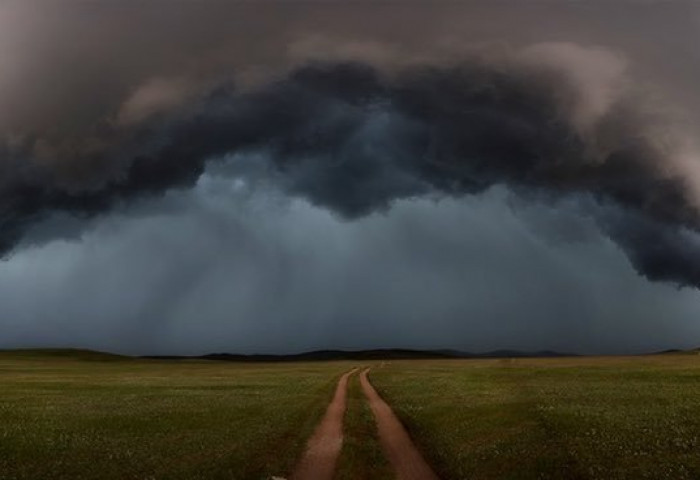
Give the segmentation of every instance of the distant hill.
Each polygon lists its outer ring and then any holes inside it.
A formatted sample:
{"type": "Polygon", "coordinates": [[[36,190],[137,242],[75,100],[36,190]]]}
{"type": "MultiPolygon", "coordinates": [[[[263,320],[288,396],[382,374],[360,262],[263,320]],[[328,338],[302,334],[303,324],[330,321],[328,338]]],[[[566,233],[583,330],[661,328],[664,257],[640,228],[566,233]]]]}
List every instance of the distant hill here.
{"type": "Polygon", "coordinates": [[[341,350],[321,350],[285,355],[263,354],[245,354],[215,353],[198,356],[146,356],[142,358],[161,359],[199,359],[225,361],[274,362],[279,361],[317,361],[340,360],[370,360],[393,359],[416,359],[439,358],[449,358],[453,356],[436,351],[426,351],[402,349],[377,349],[375,350],[347,351],[341,350]]]}
{"type": "Polygon", "coordinates": [[[372,349],[368,350],[348,351],[344,350],[322,350],[286,355],[256,354],[251,355],[224,353],[215,353],[198,356],[146,356],[141,358],[160,359],[198,359],[222,361],[255,362],[311,361],[348,360],[379,360],[422,359],[496,358],[527,357],[556,357],[575,356],[575,354],[563,353],[551,351],[527,352],[512,350],[500,350],[482,353],[473,353],[456,350],[423,350],[401,349],[372,349]]]}
{"type": "MultiPolygon", "coordinates": [[[[166,355],[149,355],[137,357],[85,349],[67,348],[17,349],[0,350],[0,358],[23,358],[80,360],[101,362],[131,360],[138,358],[160,360],[201,360],[243,362],[325,361],[340,360],[391,360],[414,359],[527,358],[542,358],[573,357],[581,355],[572,353],[544,350],[532,352],[506,349],[477,353],[451,349],[420,350],[414,349],[380,349],[358,350],[320,350],[286,355],[218,353],[190,356],[166,355]]],[[[649,353],[645,355],[700,355],[700,348],[685,349],[670,349],[649,353]]]]}
{"type": "Polygon", "coordinates": [[[85,349],[65,348],[53,348],[43,349],[40,348],[36,349],[22,349],[0,350],[0,358],[6,357],[19,358],[40,358],[67,359],[97,361],[114,361],[119,360],[132,359],[132,357],[116,354],[85,349]]]}
{"type": "Polygon", "coordinates": [[[110,361],[129,360],[137,358],[160,360],[202,360],[244,362],[322,361],[341,360],[389,360],[412,359],[457,359],[480,358],[515,358],[558,357],[577,356],[576,354],[557,352],[548,350],[532,352],[513,350],[497,350],[480,353],[475,353],[449,349],[424,350],[408,349],[333,350],[320,350],[287,355],[218,353],[190,356],[166,355],[149,355],[137,357],[83,349],[65,348],[49,348],[47,349],[26,349],[0,350],[0,358],[18,358],[57,359],[95,361],[110,361]]]}
{"type": "Polygon", "coordinates": [[[678,349],[670,349],[657,352],[653,353],[656,355],[683,354],[681,355],[699,355],[700,353],[700,348],[695,348],[691,349],[684,350],[678,349]]]}

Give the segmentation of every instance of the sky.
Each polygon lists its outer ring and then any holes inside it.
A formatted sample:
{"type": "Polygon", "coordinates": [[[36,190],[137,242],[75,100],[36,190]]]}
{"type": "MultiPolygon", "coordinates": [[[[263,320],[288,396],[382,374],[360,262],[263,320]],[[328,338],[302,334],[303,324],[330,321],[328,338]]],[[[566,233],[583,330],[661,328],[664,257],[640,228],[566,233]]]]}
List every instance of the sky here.
{"type": "Polygon", "coordinates": [[[131,354],[292,353],[316,349],[445,348],[481,352],[498,349],[549,350],[582,353],[633,353],[700,346],[700,129],[700,53],[697,48],[700,7],[696,2],[639,0],[591,1],[308,1],[8,1],[0,6],[0,348],[77,347],[131,354]]]}

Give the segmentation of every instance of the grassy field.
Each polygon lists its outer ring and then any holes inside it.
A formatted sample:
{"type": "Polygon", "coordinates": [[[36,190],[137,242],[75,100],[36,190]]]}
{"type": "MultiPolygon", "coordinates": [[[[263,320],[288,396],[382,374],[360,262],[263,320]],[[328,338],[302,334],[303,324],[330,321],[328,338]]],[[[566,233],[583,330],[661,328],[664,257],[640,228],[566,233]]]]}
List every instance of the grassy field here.
{"type": "MultiPolygon", "coordinates": [[[[140,360],[85,352],[0,352],[0,479],[265,479],[290,472],[327,405],[340,375],[359,362],[251,363],[140,360]]],[[[427,360],[374,362],[371,381],[400,417],[431,464],[446,479],[700,479],[700,356],[676,354],[643,357],[486,360],[427,360]]],[[[344,443],[336,480],[387,480],[394,477],[379,445],[374,421],[355,374],[349,384],[344,443]]]]}
{"type": "Polygon", "coordinates": [[[371,378],[380,393],[391,404],[429,460],[443,477],[451,479],[700,479],[700,356],[679,354],[641,357],[438,361],[397,361],[372,371],[371,378]]]}
{"type": "Polygon", "coordinates": [[[349,369],[349,365],[342,362],[274,364],[240,364],[223,362],[138,360],[81,352],[0,352],[0,476],[1,480],[20,479],[261,479],[288,473],[303,449],[306,440],[325,409],[340,374],[349,369]]]}

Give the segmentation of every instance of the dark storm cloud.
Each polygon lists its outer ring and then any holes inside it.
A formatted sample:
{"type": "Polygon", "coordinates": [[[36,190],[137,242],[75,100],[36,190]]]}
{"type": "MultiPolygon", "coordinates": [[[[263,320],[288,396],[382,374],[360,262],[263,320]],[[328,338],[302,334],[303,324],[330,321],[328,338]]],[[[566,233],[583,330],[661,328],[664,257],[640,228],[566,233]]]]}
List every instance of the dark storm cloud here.
{"type": "MultiPolygon", "coordinates": [[[[295,325],[320,339],[362,338],[369,317],[389,340],[403,325],[412,326],[401,339],[411,344],[410,332],[423,333],[418,316],[443,319],[447,331],[467,316],[464,328],[518,313],[525,324],[563,335],[549,318],[569,317],[568,326],[584,323],[608,302],[613,310],[650,319],[602,293],[609,276],[621,276],[615,291],[624,296],[625,285],[669,307],[674,290],[666,286],[642,287],[646,278],[678,285],[700,286],[700,161],[694,139],[698,131],[700,57],[696,48],[699,8],[691,2],[304,2],[148,2],[10,1],[0,4],[0,247],[6,256],[4,288],[18,318],[51,316],[25,305],[29,287],[14,296],[13,282],[24,285],[20,267],[32,251],[44,260],[71,251],[69,260],[97,262],[79,274],[60,261],[67,291],[47,283],[56,293],[51,309],[63,318],[87,319],[120,303],[132,305],[122,321],[109,322],[112,334],[138,349],[139,337],[144,349],[175,328],[169,318],[195,317],[209,301],[203,317],[219,318],[225,309],[262,326],[221,326],[222,338],[262,336],[264,325],[279,327],[279,348],[295,325]],[[192,196],[214,177],[228,185],[277,192],[313,211],[286,221],[261,206],[258,220],[216,221],[204,210],[192,211],[192,196]],[[153,232],[131,243],[131,224],[168,214],[185,221],[188,228],[156,223],[180,239],[191,238],[192,258],[165,254],[153,280],[138,269],[170,242],[153,232]],[[307,214],[337,233],[313,246],[320,259],[311,280],[287,241],[307,226],[307,214]],[[452,208],[470,210],[478,201],[495,202],[492,191],[513,191],[512,207],[537,241],[498,207],[475,215],[450,214],[452,208]],[[98,300],[88,303],[83,292],[97,270],[121,269],[125,272],[107,295],[87,288],[98,300]],[[394,223],[413,207],[423,212],[414,218],[432,226],[419,243],[394,223]],[[396,252],[383,277],[373,255],[385,234],[396,252]],[[215,291],[228,282],[234,283],[241,309],[201,290],[203,284],[215,291]],[[438,285],[429,295],[420,288],[427,280],[408,281],[402,295],[392,295],[390,285],[404,277],[430,279],[438,285]],[[240,256],[227,264],[235,273],[215,266],[232,238],[239,242],[240,256]],[[284,225],[267,230],[280,241],[273,248],[258,231],[269,214],[284,225]],[[588,290],[589,317],[565,309],[588,290]],[[92,256],[71,249],[102,243],[111,256],[92,256]],[[359,252],[335,264],[334,241],[359,252]],[[543,277],[531,293],[513,272],[543,277]],[[124,237],[105,229],[117,216],[126,215],[124,237]],[[347,274],[352,278],[342,292],[332,290],[332,280],[347,274]],[[493,262],[480,269],[477,258],[493,251],[493,262]],[[498,304],[499,290],[512,292],[503,309],[498,304]],[[279,298],[277,311],[257,297],[279,298]],[[364,275],[384,279],[367,288],[364,275]],[[135,288],[124,288],[136,277],[147,279],[135,288]],[[363,228],[387,221],[387,230],[363,228]],[[306,304],[324,298],[317,312],[306,304]],[[587,207],[571,209],[569,202],[581,202],[587,207]],[[473,278],[489,277],[486,288],[473,278]]],[[[34,318],[16,339],[57,338],[57,332],[42,330],[34,318]]],[[[520,327],[506,320],[494,320],[492,341],[502,325],[505,344],[520,327]]],[[[78,334],[80,321],[66,320],[67,337],[78,334]]],[[[190,324],[183,339],[197,334],[190,324]]],[[[691,306],[676,316],[690,318],[691,306]]],[[[685,290],[686,307],[695,299],[685,290]]]]}
{"type": "MultiPolygon", "coordinates": [[[[679,171],[669,173],[676,151],[657,146],[655,133],[639,114],[624,95],[608,98],[599,111],[580,113],[589,85],[578,86],[568,79],[566,68],[545,68],[531,62],[492,64],[474,60],[447,65],[415,65],[384,72],[366,62],[314,63],[295,68],[287,75],[255,89],[241,92],[232,87],[220,87],[195,103],[135,126],[125,139],[84,158],[72,151],[69,159],[54,151],[51,163],[60,167],[70,162],[91,163],[91,173],[60,172],[58,177],[12,174],[2,192],[4,211],[3,245],[10,250],[26,226],[46,212],[62,210],[90,216],[108,209],[116,201],[193,184],[203,171],[206,161],[240,152],[263,152],[272,172],[290,193],[299,195],[352,219],[389,206],[397,199],[433,194],[461,196],[480,193],[495,183],[555,196],[588,192],[603,202],[613,202],[654,224],[667,240],[687,253],[661,249],[650,260],[645,248],[659,237],[647,228],[637,228],[630,236],[617,224],[610,230],[643,276],[697,286],[700,266],[695,260],[696,244],[674,231],[679,228],[696,229],[700,226],[690,187],[679,171]]],[[[20,149],[14,154],[33,164],[32,152],[20,149]]],[[[565,44],[567,52],[586,55],[585,49],[565,44]]],[[[551,47],[538,53],[551,55],[551,47]]]]}
{"type": "Polygon", "coordinates": [[[601,234],[590,213],[598,207],[588,198],[571,198],[558,203],[520,202],[501,187],[461,199],[399,201],[388,214],[375,213],[348,223],[319,208],[262,185],[233,187],[226,179],[206,173],[193,189],[172,192],[117,209],[84,233],[80,241],[53,241],[20,250],[0,271],[0,346],[78,346],[133,354],[174,353],[193,354],[222,351],[287,353],[322,348],[364,348],[396,346],[419,348],[454,348],[478,351],[501,348],[536,350],[545,348],[586,353],[628,353],[696,345],[700,329],[697,319],[698,291],[650,283],[635,274],[622,252],[601,234]]]}

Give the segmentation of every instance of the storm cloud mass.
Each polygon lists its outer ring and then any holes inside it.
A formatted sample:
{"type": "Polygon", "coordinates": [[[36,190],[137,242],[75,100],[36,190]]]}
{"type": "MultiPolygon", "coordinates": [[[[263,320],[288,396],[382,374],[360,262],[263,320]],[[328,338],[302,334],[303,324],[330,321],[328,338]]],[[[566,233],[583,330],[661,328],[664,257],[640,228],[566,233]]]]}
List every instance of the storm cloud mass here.
{"type": "Polygon", "coordinates": [[[552,2],[545,4],[455,4],[260,3],[6,3],[0,9],[6,71],[0,79],[0,245],[4,254],[0,272],[2,346],[86,346],[133,353],[192,353],[208,351],[286,352],[317,348],[413,347],[482,350],[499,348],[552,349],[599,352],[628,351],[693,345],[700,283],[700,151],[696,145],[698,99],[692,91],[700,59],[692,49],[700,9],[689,4],[661,2],[552,2]]]}

